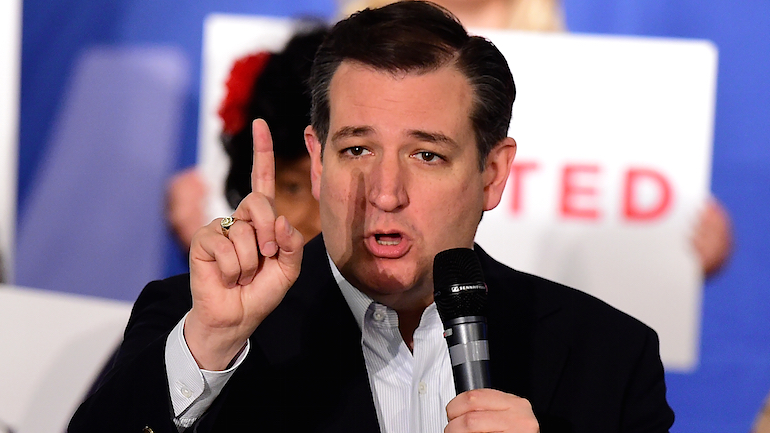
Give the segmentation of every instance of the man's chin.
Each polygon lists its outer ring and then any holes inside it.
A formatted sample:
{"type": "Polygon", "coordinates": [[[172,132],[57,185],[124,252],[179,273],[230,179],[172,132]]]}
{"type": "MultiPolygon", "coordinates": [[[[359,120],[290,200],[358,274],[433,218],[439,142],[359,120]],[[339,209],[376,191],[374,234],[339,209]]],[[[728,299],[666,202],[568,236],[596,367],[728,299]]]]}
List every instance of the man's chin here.
{"type": "Polygon", "coordinates": [[[362,290],[389,293],[397,293],[408,289],[410,285],[409,283],[405,283],[402,279],[392,274],[374,273],[358,273],[355,278],[360,286],[362,290]]]}
{"type": "Polygon", "coordinates": [[[397,295],[405,292],[415,287],[415,278],[412,274],[407,275],[399,273],[395,273],[380,269],[374,269],[362,272],[360,269],[355,274],[354,278],[349,279],[352,284],[360,290],[376,300],[382,297],[387,297],[390,295],[397,295]]]}

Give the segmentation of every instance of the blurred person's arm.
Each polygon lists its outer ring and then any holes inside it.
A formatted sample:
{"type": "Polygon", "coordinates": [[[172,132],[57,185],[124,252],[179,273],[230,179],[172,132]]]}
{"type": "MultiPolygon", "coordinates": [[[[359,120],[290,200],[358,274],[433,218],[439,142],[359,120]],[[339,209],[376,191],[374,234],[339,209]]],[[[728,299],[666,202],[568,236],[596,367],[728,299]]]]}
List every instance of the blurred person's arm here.
{"type": "Polygon", "coordinates": [[[762,409],[757,415],[752,428],[751,433],[770,433],[770,396],[769,394],[765,401],[762,409]]]}
{"type": "Polygon", "coordinates": [[[696,251],[705,277],[709,277],[717,273],[724,265],[732,252],[733,236],[730,218],[726,210],[716,198],[712,196],[707,203],[705,208],[700,213],[699,218],[692,241],[696,251]]]}
{"type": "Polygon", "coordinates": [[[197,168],[189,168],[175,175],[171,180],[168,186],[166,198],[166,213],[168,221],[181,246],[188,252],[194,233],[205,224],[204,210],[207,193],[207,188],[197,168]]]}

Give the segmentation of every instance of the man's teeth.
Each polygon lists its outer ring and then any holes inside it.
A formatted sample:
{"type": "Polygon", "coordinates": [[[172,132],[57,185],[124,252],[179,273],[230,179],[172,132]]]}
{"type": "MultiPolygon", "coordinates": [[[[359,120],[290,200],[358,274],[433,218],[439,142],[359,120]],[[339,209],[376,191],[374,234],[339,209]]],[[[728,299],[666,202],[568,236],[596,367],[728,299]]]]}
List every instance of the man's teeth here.
{"type": "Polygon", "coordinates": [[[378,237],[376,240],[379,245],[392,246],[400,244],[400,240],[396,238],[388,238],[378,237]]]}

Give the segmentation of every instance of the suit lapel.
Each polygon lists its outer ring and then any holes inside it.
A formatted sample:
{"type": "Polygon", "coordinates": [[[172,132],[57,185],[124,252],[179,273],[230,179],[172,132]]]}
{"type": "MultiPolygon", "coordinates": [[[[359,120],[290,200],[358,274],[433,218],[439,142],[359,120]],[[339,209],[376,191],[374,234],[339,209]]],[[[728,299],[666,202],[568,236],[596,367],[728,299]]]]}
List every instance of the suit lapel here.
{"type": "Polygon", "coordinates": [[[327,322],[329,328],[324,332],[319,332],[319,329],[309,329],[306,334],[310,338],[312,350],[321,352],[326,359],[326,371],[328,376],[318,384],[324,389],[323,396],[331,401],[338,416],[330,417],[327,422],[319,431],[330,432],[354,431],[359,432],[379,432],[379,428],[367,371],[361,347],[361,333],[352,313],[329,271],[329,277],[324,297],[321,303],[324,307],[316,309],[319,313],[318,320],[327,322]]]}
{"type": "MultiPolygon", "coordinates": [[[[272,372],[271,386],[285,388],[287,393],[279,393],[286,407],[296,408],[301,407],[293,418],[280,426],[285,430],[290,425],[289,431],[337,432],[341,431],[378,432],[379,428],[361,346],[361,332],[332,275],[320,236],[306,246],[301,275],[278,308],[258,329],[253,338],[268,371],[272,372]]],[[[279,408],[278,402],[272,406],[279,408]]]]}
{"type": "Polygon", "coordinates": [[[540,414],[549,412],[558,385],[569,355],[569,346],[547,329],[543,322],[548,321],[547,317],[542,319],[534,334],[533,357],[533,366],[531,380],[533,388],[532,403],[536,413],[540,414]]]}
{"type": "Polygon", "coordinates": [[[559,318],[559,305],[544,303],[538,295],[538,284],[540,280],[513,270],[493,260],[477,245],[475,249],[478,254],[489,290],[488,321],[492,381],[495,388],[529,399],[536,413],[547,413],[550,407],[569,353],[569,346],[549,331],[548,322],[559,318]]]}

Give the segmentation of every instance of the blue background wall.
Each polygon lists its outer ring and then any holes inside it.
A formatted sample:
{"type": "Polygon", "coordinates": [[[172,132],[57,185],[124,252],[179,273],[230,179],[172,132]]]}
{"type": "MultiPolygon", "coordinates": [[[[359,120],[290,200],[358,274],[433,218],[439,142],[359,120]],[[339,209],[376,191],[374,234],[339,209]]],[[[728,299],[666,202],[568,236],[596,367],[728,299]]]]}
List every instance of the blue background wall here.
{"type": "MultiPolygon", "coordinates": [[[[142,208],[133,205],[119,185],[102,182],[103,189],[82,191],[82,182],[62,182],[64,176],[98,168],[112,172],[113,183],[123,179],[141,186],[129,165],[111,166],[109,155],[119,149],[159,149],[150,175],[162,181],[176,169],[195,163],[202,26],[204,16],[211,12],[245,13],[281,16],[334,17],[334,0],[202,0],[195,2],[176,0],[24,0],[23,13],[22,74],[19,179],[19,221],[36,220],[29,228],[21,227],[20,243],[48,227],[54,241],[58,233],[83,229],[83,215],[58,208],[44,212],[50,196],[80,204],[98,196],[103,208],[112,208],[112,213],[83,206],[93,218],[85,226],[95,234],[86,240],[92,252],[62,251],[63,258],[91,262],[93,279],[79,285],[62,276],[40,281],[40,274],[63,259],[54,253],[41,260],[17,262],[17,283],[88,294],[132,300],[141,288],[127,277],[131,274],[140,281],[184,270],[184,259],[169,239],[151,263],[142,263],[141,236],[132,235],[148,225],[137,224],[142,208]],[[166,84],[168,105],[154,127],[122,121],[106,122],[94,113],[78,115],[71,111],[85,103],[81,97],[91,87],[99,90],[99,110],[119,119],[159,107],[140,95],[157,94],[157,83],[166,84]],[[128,260],[124,274],[114,275],[98,261],[112,252],[138,257],[136,264],[128,260]],[[131,72],[131,77],[122,77],[102,61],[113,58],[131,72]],[[81,150],[70,152],[68,166],[55,159],[70,145],[81,150]],[[154,53],[136,61],[136,50],[154,53]],[[112,133],[91,133],[101,125],[112,133]],[[115,206],[100,198],[105,195],[113,197],[115,206]],[[60,190],[45,189],[52,181],[60,190]],[[77,144],[61,143],[67,136],[77,144]],[[123,220],[111,220],[116,215],[127,215],[123,220]],[[104,157],[84,158],[93,153],[104,157]],[[108,91],[116,86],[121,92],[108,91]]],[[[691,374],[668,373],[669,399],[677,414],[674,432],[746,432],[770,387],[770,238],[766,229],[770,207],[770,102],[770,3],[765,0],[710,0],[564,0],[569,29],[578,32],[710,39],[719,47],[719,70],[712,189],[733,216],[736,244],[735,254],[723,272],[707,282],[704,295],[700,367],[691,374]]],[[[146,186],[146,193],[158,213],[162,212],[162,188],[146,186]]],[[[91,188],[100,180],[83,180],[91,188]]],[[[151,240],[165,233],[149,233],[151,240]]],[[[150,165],[140,160],[136,168],[150,165]]]]}

